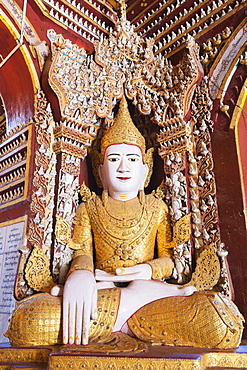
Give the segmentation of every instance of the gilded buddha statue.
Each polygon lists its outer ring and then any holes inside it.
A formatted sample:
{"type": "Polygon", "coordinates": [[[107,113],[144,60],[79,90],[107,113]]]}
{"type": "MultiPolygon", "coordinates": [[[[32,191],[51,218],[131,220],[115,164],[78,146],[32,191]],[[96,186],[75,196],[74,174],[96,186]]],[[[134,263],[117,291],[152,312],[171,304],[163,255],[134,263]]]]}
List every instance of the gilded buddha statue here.
{"type": "Polygon", "coordinates": [[[94,342],[103,343],[110,340],[112,333],[121,332],[147,343],[156,344],[222,348],[233,348],[238,346],[241,338],[243,318],[236,307],[229,299],[211,291],[198,291],[194,285],[181,286],[164,282],[164,278],[171,277],[173,268],[173,247],[188,240],[189,232],[180,234],[178,226],[176,233],[172,231],[168,209],[158,192],[148,195],[144,195],[144,188],[148,181],[151,167],[145,147],[145,141],[131,119],[125,98],[123,98],[114,124],[101,139],[101,153],[97,156],[100,162],[99,174],[103,187],[102,196],[98,196],[85,188],[74,222],[74,234],[68,245],[74,250],[70,269],[64,287],[53,286],[50,294],[39,294],[20,303],[13,314],[7,336],[14,345],[53,344],[57,343],[83,345],[94,342]],[[63,307],[62,312],[63,332],[61,336],[61,300],[63,307]],[[115,285],[125,282],[129,284],[121,288],[115,285]],[[32,333],[32,324],[35,329],[36,333],[32,333]],[[42,320],[38,320],[38,315],[42,315],[42,320]]]}

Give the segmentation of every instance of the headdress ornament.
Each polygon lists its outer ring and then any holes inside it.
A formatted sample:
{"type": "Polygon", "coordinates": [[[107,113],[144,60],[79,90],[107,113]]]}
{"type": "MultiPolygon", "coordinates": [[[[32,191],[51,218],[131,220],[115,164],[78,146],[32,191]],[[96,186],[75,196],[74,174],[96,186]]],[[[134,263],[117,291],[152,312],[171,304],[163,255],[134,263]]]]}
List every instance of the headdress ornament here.
{"type": "Polygon", "coordinates": [[[107,147],[111,145],[124,143],[133,145],[137,145],[141,150],[143,154],[144,163],[147,163],[149,168],[149,172],[145,182],[145,187],[147,187],[152,173],[153,163],[153,156],[154,148],[149,148],[146,154],[145,151],[146,147],[144,138],[141,134],[133,122],[128,109],[128,105],[124,95],[119,105],[120,106],[117,115],[114,121],[114,125],[110,127],[101,140],[101,154],[96,150],[89,151],[92,159],[93,172],[98,186],[102,188],[102,184],[99,175],[98,169],[99,165],[103,163],[103,159],[104,153],[107,147]]]}
{"type": "Polygon", "coordinates": [[[137,145],[142,150],[143,156],[145,153],[145,140],[144,138],[134,124],[130,115],[127,102],[124,96],[121,100],[119,110],[116,117],[114,121],[114,126],[110,127],[103,137],[101,141],[101,153],[103,154],[107,147],[111,145],[124,143],[128,144],[137,145]]]}

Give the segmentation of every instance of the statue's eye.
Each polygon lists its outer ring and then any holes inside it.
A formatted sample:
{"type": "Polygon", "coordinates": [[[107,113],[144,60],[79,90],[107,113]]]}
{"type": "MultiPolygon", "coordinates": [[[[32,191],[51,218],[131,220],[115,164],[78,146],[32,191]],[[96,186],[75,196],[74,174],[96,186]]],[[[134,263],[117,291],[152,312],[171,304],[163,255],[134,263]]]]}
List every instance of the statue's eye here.
{"type": "Polygon", "coordinates": [[[119,161],[119,158],[115,157],[110,157],[107,159],[111,162],[115,162],[119,161]]]}
{"type": "Polygon", "coordinates": [[[138,156],[134,156],[132,157],[128,157],[128,160],[131,162],[135,162],[139,161],[139,157],[138,156]]]}

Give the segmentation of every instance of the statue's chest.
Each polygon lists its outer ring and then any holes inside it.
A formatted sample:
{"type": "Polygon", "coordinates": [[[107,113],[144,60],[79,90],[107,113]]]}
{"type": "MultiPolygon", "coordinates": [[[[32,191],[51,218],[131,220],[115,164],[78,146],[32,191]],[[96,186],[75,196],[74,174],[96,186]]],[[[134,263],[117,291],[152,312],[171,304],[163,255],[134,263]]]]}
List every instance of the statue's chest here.
{"type": "Polygon", "coordinates": [[[119,202],[105,206],[100,201],[90,205],[89,214],[90,219],[94,236],[96,237],[100,237],[109,242],[109,244],[118,244],[124,241],[127,242],[132,242],[141,236],[144,237],[148,232],[150,233],[156,226],[158,222],[158,208],[154,205],[148,207],[144,205],[136,204],[125,202],[119,202]]]}

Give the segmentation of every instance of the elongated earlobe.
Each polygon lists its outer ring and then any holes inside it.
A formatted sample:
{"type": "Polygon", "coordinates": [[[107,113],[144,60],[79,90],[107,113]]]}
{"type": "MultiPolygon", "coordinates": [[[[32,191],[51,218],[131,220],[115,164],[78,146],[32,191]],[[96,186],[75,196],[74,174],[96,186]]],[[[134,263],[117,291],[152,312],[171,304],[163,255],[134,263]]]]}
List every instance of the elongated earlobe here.
{"type": "Polygon", "coordinates": [[[104,171],[103,168],[103,164],[100,164],[98,168],[98,172],[100,180],[102,184],[104,190],[108,190],[108,189],[105,179],[103,171],[104,171]]]}
{"type": "Polygon", "coordinates": [[[147,164],[144,164],[144,168],[145,166],[144,171],[143,180],[140,185],[139,190],[143,190],[145,186],[146,180],[149,172],[149,168],[147,164]]]}
{"type": "Polygon", "coordinates": [[[148,173],[145,182],[144,187],[146,188],[148,185],[149,184],[153,169],[154,159],[154,148],[149,148],[151,149],[148,149],[144,157],[145,159],[145,164],[147,164],[148,168],[148,173]]]}
{"type": "Polygon", "coordinates": [[[149,168],[148,164],[145,164],[145,168],[144,181],[144,185],[147,179],[147,177],[149,173],[149,168]]]}
{"type": "Polygon", "coordinates": [[[104,185],[102,177],[102,167],[103,167],[101,163],[98,167],[98,174],[102,184],[103,184],[103,189],[104,187],[104,185]]]}

